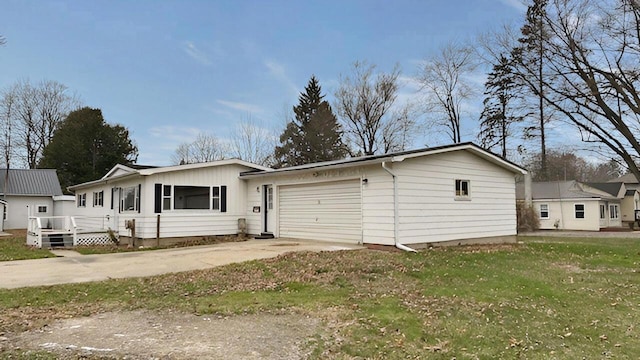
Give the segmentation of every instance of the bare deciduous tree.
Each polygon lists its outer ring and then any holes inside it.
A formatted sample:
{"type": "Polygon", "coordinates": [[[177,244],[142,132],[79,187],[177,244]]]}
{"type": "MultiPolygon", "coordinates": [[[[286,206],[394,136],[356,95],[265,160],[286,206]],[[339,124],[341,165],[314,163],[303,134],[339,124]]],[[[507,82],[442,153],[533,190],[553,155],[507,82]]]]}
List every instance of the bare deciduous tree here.
{"type": "MultiPolygon", "coordinates": [[[[543,37],[548,74],[543,80],[544,100],[566,119],[580,129],[584,141],[599,143],[624,160],[632,173],[640,179],[640,170],[637,165],[640,155],[640,93],[640,4],[637,0],[618,0],[602,2],[593,0],[549,0],[546,11],[542,16],[548,36],[543,37]]],[[[524,71],[535,72],[537,67],[523,69],[521,73],[525,79],[524,71]]]]}
{"type": "Polygon", "coordinates": [[[422,85],[422,89],[425,93],[427,110],[434,124],[446,128],[452,141],[456,143],[461,142],[461,121],[463,114],[463,103],[469,99],[476,91],[466,77],[475,70],[478,62],[475,56],[475,52],[470,46],[457,43],[450,43],[443,47],[436,55],[424,62],[419,72],[417,79],[422,85]]]}
{"type": "Polygon", "coordinates": [[[219,140],[216,136],[212,134],[200,133],[193,142],[180,144],[172,156],[172,161],[176,164],[187,164],[209,162],[228,158],[229,150],[228,145],[219,140]]]}
{"type": "Polygon", "coordinates": [[[66,86],[55,81],[45,80],[33,85],[29,80],[22,80],[3,91],[0,100],[4,111],[0,120],[4,124],[6,140],[8,136],[14,140],[5,144],[12,147],[6,151],[12,154],[26,166],[34,169],[42,155],[42,151],[51,140],[58,124],[73,110],[79,107],[80,102],[75,95],[70,95],[66,86]],[[11,111],[6,110],[10,107],[11,111]]]}
{"type": "Polygon", "coordinates": [[[256,164],[266,166],[270,166],[273,162],[273,149],[275,148],[276,138],[271,132],[255,123],[250,117],[248,119],[237,124],[232,133],[231,146],[231,154],[235,157],[256,164]]]}
{"type": "Polygon", "coordinates": [[[399,87],[398,80],[400,69],[396,66],[391,73],[374,73],[376,67],[365,62],[355,62],[352,75],[341,77],[341,83],[335,94],[335,102],[334,107],[343,124],[349,143],[356,146],[365,155],[371,155],[381,150],[386,151],[406,148],[408,137],[393,134],[396,129],[401,129],[408,135],[413,123],[402,116],[407,113],[401,110],[393,111],[399,87]]]}

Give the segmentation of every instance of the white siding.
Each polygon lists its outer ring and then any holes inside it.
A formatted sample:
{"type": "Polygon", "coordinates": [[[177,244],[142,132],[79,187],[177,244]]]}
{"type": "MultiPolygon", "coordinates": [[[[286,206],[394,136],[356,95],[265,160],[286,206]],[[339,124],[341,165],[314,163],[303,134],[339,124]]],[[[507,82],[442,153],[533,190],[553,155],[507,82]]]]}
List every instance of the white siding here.
{"type": "Polygon", "coordinates": [[[540,219],[540,229],[556,229],[556,224],[558,225],[557,229],[562,230],[578,230],[599,231],[601,227],[616,226],[621,226],[620,219],[615,220],[610,218],[609,205],[616,202],[597,201],[599,199],[585,199],[568,199],[560,201],[556,200],[533,200],[534,207],[539,214],[539,204],[549,204],[549,219],[540,219]],[[584,204],[585,212],[584,218],[575,218],[575,204],[584,204]],[[604,221],[600,221],[600,204],[605,205],[605,217],[604,221]]]}
{"type": "Polygon", "coordinates": [[[381,165],[367,166],[363,170],[363,178],[367,178],[367,182],[363,187],[363,242],[373,244],[394,245],[394,210],[393,183],[391,175],[382,169],[381,165]]]}
{"type": "Polygon", "coordinates": [[[400,242],[404,244],[424,243],[499,236],[516,235],[515,182],[513,173],[464,151],[460,151],[419,158],[407,159],[403,162],[395,163],[393,170],[398,176],[399,210],[399,232],[400,242]],[[455,198],[455,179],[470,181],[470,197],[466,199],[455,198]]]}
{"type": "MultiPolygon", "coordinates": [[[[27,220],[29,215],[48,217],[53,216],[53,200],[51,196],[17,196],[7,195],[5,199],[7,202],[7,218],[4,222],[4,229],[27,229],[27,220]],[[37,213],[37,207],[41,205],[47,206],[47,213],[37,213]]],[[[46,227],[46,223],[42,225],[46,227]]]]}
{"type": "Polygon", "coordinates": [[[361,214],[361,204],[360,179],[353,180],[300,185],[280,186],[279,191],[279,236],[284,237],[352,242],[357,243],[362,241],[361,214]]]}
{"type": "MultiPolygon", "coordinates": [[[[325,185],[331,186],[332,183],[346,181],[351,181],[353,193],[360,194],[361,172],[361,168],[347,168],[349,169],[320,170],[311,170],[304,172],[298,172],[294,174],[281,174],[274,176],[266,176],[254,179],[246,180],[246,195],[245,216],[247,220],[248,233],[253,234],[260,234],[263,230],[263,185],[272,184],[274,189],[274,209],[268,214],[278,220],[280,217],[280,191],[288,186],[301,186],[306,185],[314,187],[321,187],[325,185]],[[254,207],[259,207],[261,212],[257,213],[253,212],[254,207]]],[[[276,221],[276,227],[274,233],[275,237],[286,236],[292,236],[290,232],[285,231],[288,235],[284,235],[280,233],[280,224],[276,221]]],[[[335,238],[336,241],[351,241],[349,235],[345,238],[335,238]]],[[[314,239],[324,240],[333,240],[326,236],[312,238],[314,239]]],[[[359,226],[362,220],[358,220],[357,224],[353,224],[349,226],[359,226]]],[[[361,238],[361,232],[356,241],[361,238]]]]}
{"type": "Polygon", "coordinates": [[[221,235],[236,234],[238,230],[238,219],[245,217],[246,191],[246,184],[238,178],[240,172],[250,170],[246,167],[234,164],[211,167],[161,173],[131,178],[106,184],[98,184],[88,188],[77,190],[76,194],[87,193],[87,207],[75,209],[86,218],[81,220],[84,226],[98,226],[111,223],[110,227],[117,228],[121,235],[129,235],[130,231],[125,228],[125,220],[136,220],[136,236],[142,238],[155,238],[157,233],[158,219],[159,215],[160,237],[176,237],[221,235]],[[223,213],[218,210],[164,210],[159,214],[155,213],[155,184],[186,186],[227,186],[227,211],[223,213]],[[119,211],[119,196],[117,192],[114,197],[114,210],[111,209],[111,188],[116,187],[126,188],[141,185],[140,202],[140,211],[119,211]],[[93,192],[104,190],[104,207],[93,207],[93,192]]]}

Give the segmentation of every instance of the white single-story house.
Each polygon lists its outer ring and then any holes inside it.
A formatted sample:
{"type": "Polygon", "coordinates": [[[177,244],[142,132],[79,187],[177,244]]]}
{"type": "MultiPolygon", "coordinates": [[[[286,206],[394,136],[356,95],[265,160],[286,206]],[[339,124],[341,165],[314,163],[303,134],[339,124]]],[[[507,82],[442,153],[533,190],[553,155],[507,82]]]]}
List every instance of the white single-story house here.
{"type": "Polygon", "coordinates": [[[54,216],[54,198],[62,195],[61,187],[55,169],[0,169],[0,198],[6,202],[4,213],[4,229],[27,229],[28,215],[49,217],[54,216]]]}
{"type": "MultiPolygon", "coordinates": [[[[550,182],[533,182],[531,186],[532,202],[539,216],[541,229],[580,230],[598,231],[603,228],[622,227],[621,204],[627,192],[623,183],[583,183],[576,181],[552,181],[550,182]]],[[[517,191],[519,200],[524,200],[524,193],[523,184],[518,184],[517,191]]]]}
{"type": "Polygon", "coordinates": [[[611,180],[607,183],[624,183],[626,190],[625,198],[622,201],[621,208],[623,224],[624,223],[631,225],[635,222],[640,224],[640,195],[639,197],[640,185],[634,174],[629,173],[611,180]]]}
{"type": "Polygon", "coordinates": [[[118,164],[101,179],[68,187],[76,195],[76,211],[95,227],[108,227],[123,236],[131,235],[131,220],[135,220],[135,236],[144,239],[160,239],[182,237],[236,234],[240,231],[268,236],[399,246],[468,241],[501,241],[514,240],[516,234],[515,175],[527,173],[524,169],[471,143],[454,145],[317,163],[281,169],[272,169],[234,159],[205,163],[138,169],[118,164]]]}

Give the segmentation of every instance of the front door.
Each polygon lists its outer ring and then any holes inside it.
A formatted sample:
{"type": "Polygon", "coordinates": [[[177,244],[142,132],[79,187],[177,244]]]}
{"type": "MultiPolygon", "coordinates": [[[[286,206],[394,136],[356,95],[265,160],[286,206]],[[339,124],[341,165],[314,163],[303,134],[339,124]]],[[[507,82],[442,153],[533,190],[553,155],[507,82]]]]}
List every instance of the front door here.
{"type": "Polygon", "coordinates": [[[269,184],[263,186],[263,205],[264,211],[263,228],[265,233],[273,233],[275,229],[274,228],[275,216],[273,203],[273,185],[269,184]]]}

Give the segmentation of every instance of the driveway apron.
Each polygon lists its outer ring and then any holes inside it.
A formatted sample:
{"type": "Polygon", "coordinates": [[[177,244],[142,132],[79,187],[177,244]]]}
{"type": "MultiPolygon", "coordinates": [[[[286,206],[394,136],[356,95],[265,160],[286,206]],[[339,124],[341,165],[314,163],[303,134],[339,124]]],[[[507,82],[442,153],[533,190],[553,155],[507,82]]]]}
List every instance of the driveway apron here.
{"type": "Polygon", "coordinates": [[[294,251],[329,251],[359,249],[364,248],[358,245],[300,240],[254,240],[203,246],[97,255],[88,255],[78,256],[70,252],[68,256],[54,258],[14,261],[0,262],[0,288],[11,288],[97,281],[120,278],[143,277],[176,272],[205,269],[232,263],[275,257],[281,254],[294,251]]]}

